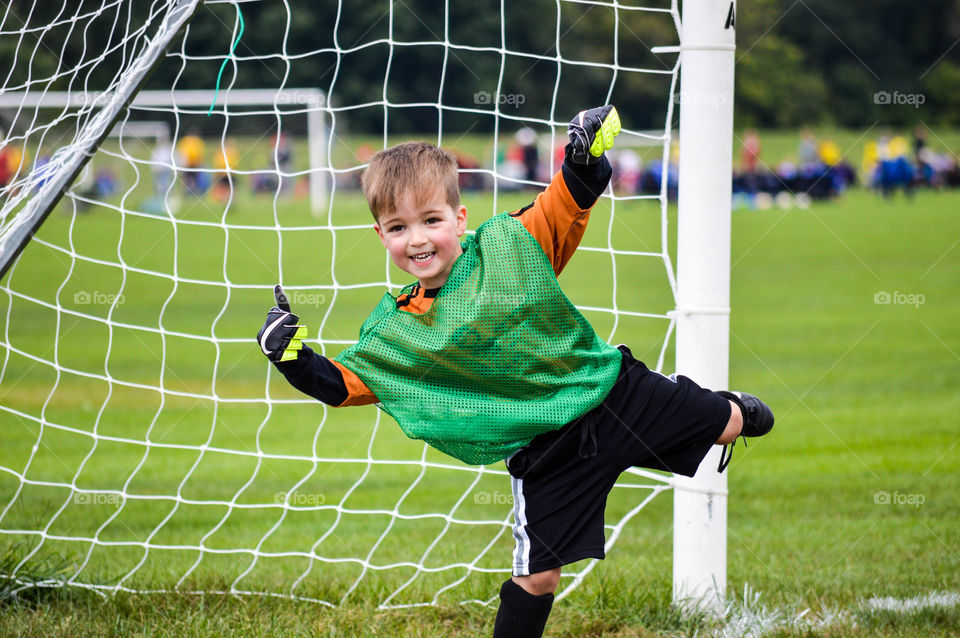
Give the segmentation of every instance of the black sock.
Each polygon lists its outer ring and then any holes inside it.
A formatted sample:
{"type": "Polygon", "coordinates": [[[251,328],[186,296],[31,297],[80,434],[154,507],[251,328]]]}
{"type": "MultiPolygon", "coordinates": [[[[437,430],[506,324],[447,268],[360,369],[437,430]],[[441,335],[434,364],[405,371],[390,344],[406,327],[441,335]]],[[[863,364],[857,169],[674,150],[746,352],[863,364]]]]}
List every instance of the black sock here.
{"type": "Polygon", "coordinates": [[[535,595],[529,593],[510,579],[503,583],[500,592],[501,603],[496,617],[493,638],[541,638],[554,598],[553,594],[535,595]]]}

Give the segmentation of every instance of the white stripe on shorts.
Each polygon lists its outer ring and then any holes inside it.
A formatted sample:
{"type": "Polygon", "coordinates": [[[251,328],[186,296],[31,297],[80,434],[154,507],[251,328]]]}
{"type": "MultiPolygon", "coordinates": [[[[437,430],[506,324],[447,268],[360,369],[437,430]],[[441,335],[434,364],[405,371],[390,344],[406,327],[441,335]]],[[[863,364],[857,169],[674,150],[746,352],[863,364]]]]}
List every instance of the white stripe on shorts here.
{"type": "Polygon", "coordinates": [[[513,557],[513,574],[517,576],[529,575],[529,565],[530,541],[525,528],[527,521],[525,509],[525,501],[523,493],[523,480],[511,476],[511,484],[514,500],[514,516],[513,535],[515,539],[515,545],[513,557]]]}

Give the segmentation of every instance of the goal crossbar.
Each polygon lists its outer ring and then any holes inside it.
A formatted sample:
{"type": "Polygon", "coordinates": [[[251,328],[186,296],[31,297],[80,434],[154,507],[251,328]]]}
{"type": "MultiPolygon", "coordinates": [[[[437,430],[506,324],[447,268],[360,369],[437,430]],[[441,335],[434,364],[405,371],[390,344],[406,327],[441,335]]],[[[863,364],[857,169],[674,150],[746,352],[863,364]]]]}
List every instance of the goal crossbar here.
{"type": "MultiPolygon", "coordinates": [[[[169,107],[214,107],[214,112],[224,112],[225,107],[217,107],[217,103],[228,103],[230,108],[259,106],[284,107],[300,107],[306,116],[309,167],[308,174],[311,211],[317,217],[323,212],[328,202],[328,130],[324,121],[325,95],[321,89],[307,87],[291,88],[275,89],[232,89],[220,92],[200,89],[160,90],[140,90],[127,106],[132,108],[169,107]]],[[[112,92],[88,92],[48,91],[43,93],[15,92],[0,93],[0,109],[25,108],[91,108],[106,107],[113,98],[112,92]]],[[[0,259],[6,259],[5,254],[0,247],[0,259]]],[[[0,266],[0,277],[6,271],[0,266]]]]}

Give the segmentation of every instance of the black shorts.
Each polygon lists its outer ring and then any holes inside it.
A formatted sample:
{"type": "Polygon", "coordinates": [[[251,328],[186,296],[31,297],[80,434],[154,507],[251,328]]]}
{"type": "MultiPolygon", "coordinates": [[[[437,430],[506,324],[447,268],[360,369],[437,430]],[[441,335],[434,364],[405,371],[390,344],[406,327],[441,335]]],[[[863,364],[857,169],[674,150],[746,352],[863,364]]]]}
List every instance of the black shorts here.
{"type": "Polygon", "coordinates": [[[634,466],[692,476],[730,419],[730,402],[681,375],[675,381],[649,369],[622,345],[623,361],[618,379],[603,403],[579,419],[553,432],[542,434],[508,459],[514,500],[514,575],[529,575],[588,558],[604,558],[604,513],[607,495],[622,471],[634,466]]]}

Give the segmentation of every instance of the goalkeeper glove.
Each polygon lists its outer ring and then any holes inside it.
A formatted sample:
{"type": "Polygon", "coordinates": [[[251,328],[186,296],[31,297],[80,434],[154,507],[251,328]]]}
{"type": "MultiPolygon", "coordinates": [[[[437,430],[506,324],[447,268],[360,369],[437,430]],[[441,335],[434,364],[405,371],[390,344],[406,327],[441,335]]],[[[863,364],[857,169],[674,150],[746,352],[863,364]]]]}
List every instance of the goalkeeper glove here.
{"type": "Polygon", "coordinates": [[[572,149],[570,155],[571,160],[580,164],[593,164],[598,162],[604,151],[612,148],[614,139],[621,129],[620,121],[616,108],[611,105],[604,106],[582,111],[573,118],[568,127],[568,135],[570,139],[572,149]]]}
{"type": "Polygon", "coordinates": [[[257,335],[257,341],[262,351],[272,362],[277,363],[295,360],[303,345],[301,340],[307,338],[307,327],[298,325],[299,317],[290,312],[291,309],[286,296],[280,285],[276,285],[274,291],[276,306],[269,311],[265,322],[257,335]]]}

